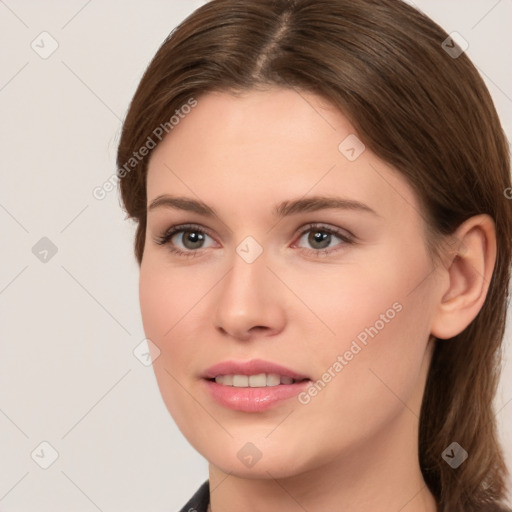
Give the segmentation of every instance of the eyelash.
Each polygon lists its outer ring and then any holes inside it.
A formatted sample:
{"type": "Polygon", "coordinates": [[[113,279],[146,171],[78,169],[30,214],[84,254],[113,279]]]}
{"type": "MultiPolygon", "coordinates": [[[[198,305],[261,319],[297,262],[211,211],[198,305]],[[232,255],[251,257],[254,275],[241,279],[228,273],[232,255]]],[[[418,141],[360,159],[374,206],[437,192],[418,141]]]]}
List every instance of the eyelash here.
{"type": "MultiPolygon", "coordinates": [[[[186,224],[173,226],[155,239],[155,243],[159,245],[167,245],[169,251],[179,256],[188,257],[196,257],[199,253],[200,249],[196,250],[189,250],[185,251],[174,246],[169,243],[174,235],[187,231],[198,232],[211,237],[201,226],[193,224],[186,224]]],[[[339,245],[349,244],[351,245],[355,244],[355,237],[350,233],[345,233],[337,229],[320,224],[313,223],[306,226],[298,235],[298,241],[307,233],[314,230],[323,232],[337,237],[344,243],[339,245]]],[[[302,249],[309,253],[319,257],[338,251],[339,249],[333,248],[316,250],[314,249],[302,249]]]]}

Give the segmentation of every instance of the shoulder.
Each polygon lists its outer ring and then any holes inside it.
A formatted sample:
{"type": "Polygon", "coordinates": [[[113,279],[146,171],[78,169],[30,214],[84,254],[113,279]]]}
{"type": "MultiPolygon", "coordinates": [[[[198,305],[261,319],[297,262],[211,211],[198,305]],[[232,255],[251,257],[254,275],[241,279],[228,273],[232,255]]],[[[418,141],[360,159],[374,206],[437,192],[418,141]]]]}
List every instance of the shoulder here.
{"type": "Polygon", "coordinates": [[[207,512],[209,501],[209,480],[206,480],[197,491],[194,495],[180,511],[181,512],[207,512]]]}

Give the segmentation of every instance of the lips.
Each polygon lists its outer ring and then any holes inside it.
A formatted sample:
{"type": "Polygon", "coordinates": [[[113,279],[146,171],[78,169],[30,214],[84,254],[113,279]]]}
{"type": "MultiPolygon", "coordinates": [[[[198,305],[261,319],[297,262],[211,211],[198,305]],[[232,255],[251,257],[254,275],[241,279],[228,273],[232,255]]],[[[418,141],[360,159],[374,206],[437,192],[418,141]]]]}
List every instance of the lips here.
{"type": "Polygon", "coordinates": [[[296,371],[277,364],[261,360],[255,359],[246,362],[226,361],[213,366],[204,372],[202,377],[211,397],[222,406],[234,410],[246,412],[259,412],[270,409],[285,400],[292,398],[309,386],[311,381],[309,377],[296,371]]]}

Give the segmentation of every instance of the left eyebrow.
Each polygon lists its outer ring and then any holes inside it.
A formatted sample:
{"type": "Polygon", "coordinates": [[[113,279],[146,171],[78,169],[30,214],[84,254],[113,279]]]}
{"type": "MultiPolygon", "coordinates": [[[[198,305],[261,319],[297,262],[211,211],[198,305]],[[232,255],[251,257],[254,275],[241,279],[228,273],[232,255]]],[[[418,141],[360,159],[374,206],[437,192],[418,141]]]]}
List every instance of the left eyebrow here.
{"type": "Polygon", "coordinates": [[[285,201],[281,203],[274,208],[274,215],[281,218],[287,216],[300,213],[317,211],[325,209],[355,210],[372,214],[380,218],[380,215],[367,205],[358,201],[338,197],[318,196],[315,196],[291,201],[285,201]]]}
{"type": "MultiPolygon", "coordinates": [[[[320,196],[311,197],[288,201],[284,201],[275,206],[273,210],[273,215],[280,218],[306,212],[311,212],[328,209],[354,210],[369,213],[380,218],[380,215],[367,205],[358,201],[338,197],[320,196]]],[[[164,194],[157,197],[149,204],[148,211],[161,207],[176,209],[193,212],[208,217],[218,216],[215,210],[201,201],[184,197],[177,197],[164,194]]]]}

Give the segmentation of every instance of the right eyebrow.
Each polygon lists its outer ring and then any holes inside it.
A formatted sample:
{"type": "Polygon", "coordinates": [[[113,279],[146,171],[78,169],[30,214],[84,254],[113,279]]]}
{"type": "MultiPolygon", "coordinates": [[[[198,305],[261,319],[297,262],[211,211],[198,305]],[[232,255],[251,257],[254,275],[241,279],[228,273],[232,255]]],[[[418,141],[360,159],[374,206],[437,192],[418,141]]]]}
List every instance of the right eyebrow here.
{"type": "Polygon", "coordinates": [[[212,217],[217,216],[216,211],[201,201],[180,197],[175,197],[163,194],[165,195],[160,195],[153,200],[148,207],[148,212],[157,208],[162,207],[178,209],[186,211],[194,212],[207,217],[212,217]]]}

